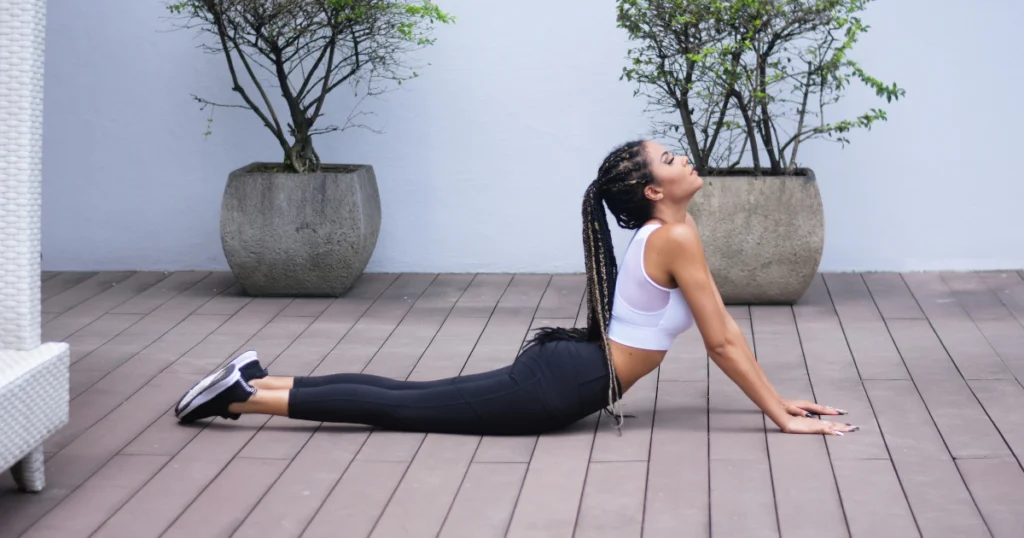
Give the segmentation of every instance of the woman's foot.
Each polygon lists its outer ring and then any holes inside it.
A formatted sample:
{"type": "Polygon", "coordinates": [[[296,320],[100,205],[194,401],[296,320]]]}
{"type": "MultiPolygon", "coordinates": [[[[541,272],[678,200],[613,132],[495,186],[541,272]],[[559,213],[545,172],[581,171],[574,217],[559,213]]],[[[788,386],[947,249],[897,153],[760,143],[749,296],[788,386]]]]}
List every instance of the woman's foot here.
{"type": "Polygon", "coordinates": [[[182,406],[181,402],[194,398],[197,393],[207,388],[215,378],[222,376],[224,372],[233,367],[238,370],[243,380],[247,382],[263,378],[268,376],[269,372],[260,365],[256,351],[249,350],[238,356],[226,365],[206,377],[199,382],[188,391],[175,408],[175,413],[178,417],[182,412],[182,406]]]}
{"type": "Polygon", "coordinates": [[[175,413],[180,422],[186,424],[209,417],[218,416],[237,420],[240,415],[229,411],[229,406],[234,403],[244,402],[250,399],[257,391],[246,382],[237,366],[233,364],[228,364],[213,376],[203,380],[202,387],[197,386],[187,393],[179,402],[175,409],[175,413]]]}

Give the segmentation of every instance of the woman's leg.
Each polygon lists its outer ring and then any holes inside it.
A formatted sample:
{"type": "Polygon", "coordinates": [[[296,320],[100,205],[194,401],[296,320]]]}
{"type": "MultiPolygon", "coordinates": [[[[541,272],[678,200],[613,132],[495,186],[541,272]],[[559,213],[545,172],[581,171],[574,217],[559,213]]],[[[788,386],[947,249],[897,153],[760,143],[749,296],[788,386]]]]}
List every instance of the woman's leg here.
{"type": "Polygon", "coordinates": [[[421,383],[419,388],[412,388],[402,381],[400,388],[379,387],[371,384],[345,383],[312,387],[295,387],[289,390],[258,390],[245,402],[231,404],[227,410],[232,413],[254,413],[271,414],[313,421],[363,424],[397,430],[479,434],[514,434],[537,433],[565,425],[565,419],[550,413],[545,405],[539,376],[513,375],[508,367],[480,375],[421,383]]]}
{"type": "Polygon", "coordinates": [[[453,384],[467,383],[507,374],[511,369],[511,365],[506,367],[486,372],[441,379],[422,381],[409,381],[362,373],[344,373],[315,376],[284,377],[274,376],[251,380],[250,384],[258,389],[279,390],[289,390],[293,388],[310,388],[334,385],[352,384],[370,386],[395,390],[420,389],[453,384]]]}

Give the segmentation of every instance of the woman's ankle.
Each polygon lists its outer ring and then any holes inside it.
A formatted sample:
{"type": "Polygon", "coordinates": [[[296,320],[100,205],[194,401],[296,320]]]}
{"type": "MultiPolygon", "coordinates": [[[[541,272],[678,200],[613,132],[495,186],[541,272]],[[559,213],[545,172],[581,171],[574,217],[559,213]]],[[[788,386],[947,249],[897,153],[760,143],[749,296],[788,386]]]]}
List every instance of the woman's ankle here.
{"type": "Polygon", "coordinates": [[[290,390],[293,386],[293,377],[288,377],[268,376],[263,378],[250,380],[249,384],[255,388],[266,390],[290,390]]]}

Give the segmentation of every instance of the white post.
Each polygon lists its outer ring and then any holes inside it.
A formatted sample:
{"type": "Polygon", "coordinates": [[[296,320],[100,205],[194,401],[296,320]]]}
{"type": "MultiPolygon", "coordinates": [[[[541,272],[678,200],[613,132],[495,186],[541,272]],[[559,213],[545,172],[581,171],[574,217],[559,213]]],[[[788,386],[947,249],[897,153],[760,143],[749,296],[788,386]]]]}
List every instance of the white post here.
{"type": "Polygon", "coordinates": [[[23,351],[33,350],[40,345],[40,249],[40,220],[41,208],[43,73],[45,37],[45,0],[0,0],[0,349],[23,351]]]}
{"type": "Polygon", "coordinates": [[[45,487],[44,440],[68,422],[69,350],[65,343],[41,344],[41,308],[40,285],[43,83],[46,0],[0,0],[0,470],[10,468],[17,484],[26,491],[37,492],[45,487]]]}

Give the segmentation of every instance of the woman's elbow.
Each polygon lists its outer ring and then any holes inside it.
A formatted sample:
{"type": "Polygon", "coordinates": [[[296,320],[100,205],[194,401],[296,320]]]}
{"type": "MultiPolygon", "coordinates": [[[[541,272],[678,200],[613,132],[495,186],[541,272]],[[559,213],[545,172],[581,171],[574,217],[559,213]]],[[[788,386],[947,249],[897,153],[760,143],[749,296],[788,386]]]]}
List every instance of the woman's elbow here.
{"type": "Polygon", "coordinates": [[[720,337],[707,340],[705,345],[710,357],[716,362],[732,360],[738,358],[742,352],[742,344],[743,334],[738,335],[730,332],[720,337]]]}

